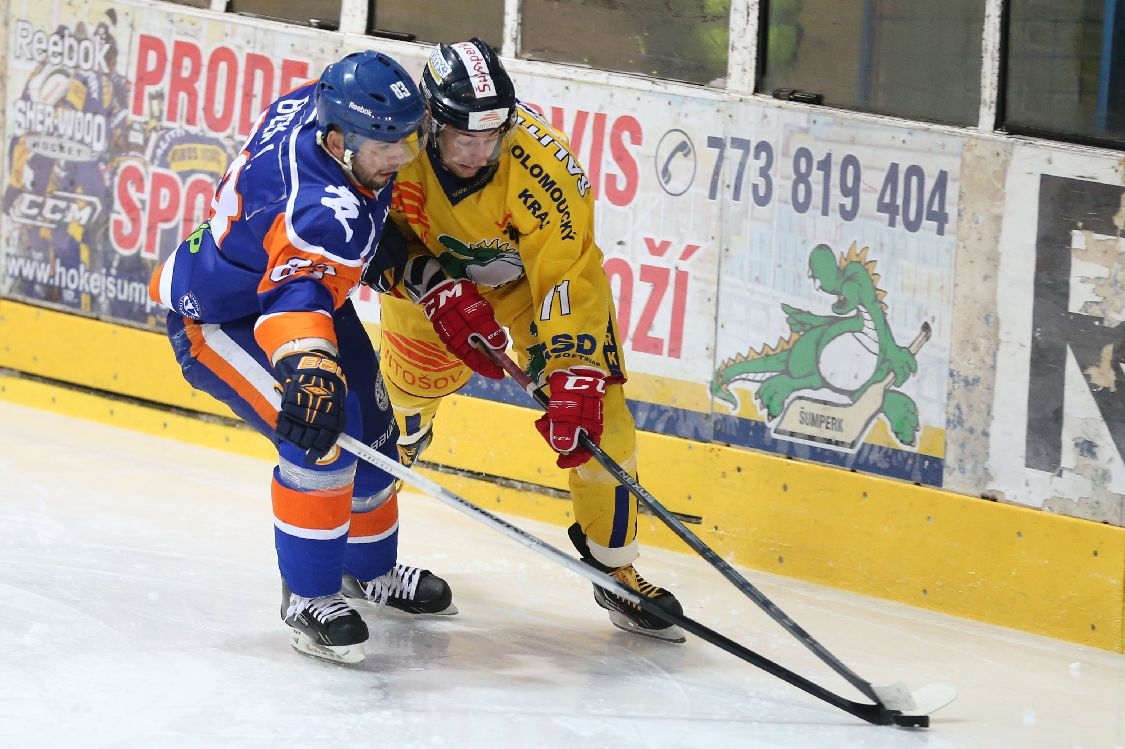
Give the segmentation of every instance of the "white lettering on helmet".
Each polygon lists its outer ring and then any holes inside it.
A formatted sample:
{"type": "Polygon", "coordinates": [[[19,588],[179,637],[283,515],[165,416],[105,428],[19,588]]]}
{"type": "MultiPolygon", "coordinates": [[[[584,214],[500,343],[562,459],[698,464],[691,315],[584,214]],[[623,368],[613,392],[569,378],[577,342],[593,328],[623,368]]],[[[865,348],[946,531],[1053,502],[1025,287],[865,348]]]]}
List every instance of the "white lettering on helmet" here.
{"type": "Polygon", "coordinates": [[[488,69],[486,61],[476,45],[468,42],[462,42],[451,45],[461,59],[469,75],[472,85],[472,89],[476,98],[483,98],[497,95],[497,89],[488,69]]]}
{"type": "Polygon", "coordinates": [[[374,117],[374,113],[371,109],[361,106],[357,104],[353,101],[348,101],[348,108],[357,111],[370,117],[374,117]]]}

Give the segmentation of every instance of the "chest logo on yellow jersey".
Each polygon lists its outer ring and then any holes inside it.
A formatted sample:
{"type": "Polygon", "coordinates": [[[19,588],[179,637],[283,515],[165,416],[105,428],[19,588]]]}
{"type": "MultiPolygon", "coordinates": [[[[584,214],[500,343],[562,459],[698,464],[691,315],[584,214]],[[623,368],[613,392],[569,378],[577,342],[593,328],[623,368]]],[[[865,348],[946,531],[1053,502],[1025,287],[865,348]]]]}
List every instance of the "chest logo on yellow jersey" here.
{"type": "Polygon", "coordinates": [[[448,235],[440,235],[439,242],[447,250],[436,256],[446,274],[453,278],[466,278],[478,284],[493,287],[498,287],[524,276],[524,268],[517,249],[506,241],[499,238],[468,244],[448,235]]]}

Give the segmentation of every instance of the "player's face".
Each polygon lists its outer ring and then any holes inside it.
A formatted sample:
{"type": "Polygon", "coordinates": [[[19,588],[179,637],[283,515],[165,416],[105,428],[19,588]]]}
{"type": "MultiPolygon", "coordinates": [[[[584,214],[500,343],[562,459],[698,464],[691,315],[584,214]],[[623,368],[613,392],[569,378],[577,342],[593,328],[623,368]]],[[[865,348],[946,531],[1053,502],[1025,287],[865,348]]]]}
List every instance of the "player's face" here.
{"type": "Polygon", "coordinates": [[[352,172],[358,182],[365,187],[375,190],[385,187],[393,177],[395,172],[418,156],[419,144],[416,134],[400,141],[388,142],[366,139],[362,141],[358,149],[353,152],[351,163],[352,172]]]}
{"type": "Polygon", "coordinates": [[[455,175],[462,178],[469,178],[474,176],[482,169],[498,159],[503,133],[499,130],[478,132],[464,131],[446,126],[441,128],[437,136],[438,151],[443,165],[455,175]]]}

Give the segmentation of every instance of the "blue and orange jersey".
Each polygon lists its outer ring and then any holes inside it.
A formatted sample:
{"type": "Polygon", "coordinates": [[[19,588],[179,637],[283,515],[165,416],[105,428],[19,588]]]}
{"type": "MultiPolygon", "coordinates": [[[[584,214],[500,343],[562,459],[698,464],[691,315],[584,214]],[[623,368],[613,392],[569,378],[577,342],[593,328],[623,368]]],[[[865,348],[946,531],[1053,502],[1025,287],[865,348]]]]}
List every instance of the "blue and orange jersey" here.
{"type": "Polygon", "coordinates": [[[389,208],[391,190],[371,191],[352,182],[340,165],[316,141],[315,82],[309,82],[280,97],[260,116],[238,156],[231,163],[217,188],[209,219],[185,239],[157,269],[149,285],[152,298],[169,309],[200,322],[217,323],[258,315],[254,336],[269,357],[284,343],[300,338],[321,338],[336,343],[331,316],[360,282],[364,266],[375,251],[389,208]]]}

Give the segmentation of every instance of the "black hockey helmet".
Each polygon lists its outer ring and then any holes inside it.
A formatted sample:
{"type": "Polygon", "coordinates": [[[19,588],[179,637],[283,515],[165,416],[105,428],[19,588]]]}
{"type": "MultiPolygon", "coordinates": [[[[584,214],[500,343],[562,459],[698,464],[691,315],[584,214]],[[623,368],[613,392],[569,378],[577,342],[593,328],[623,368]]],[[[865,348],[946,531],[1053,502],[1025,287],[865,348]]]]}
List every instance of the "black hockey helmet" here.
{"type": "Polygon", "coordinates": [[[450,45],[440,44],[433,50],[421,78],[420,89],[431,116],[431,134],[436,135],[441,126],[445,125],[459,130],[474,132],[497,130],[509,131],[516,120],[516,99],[514,85],[493,48],[479,38],[474,38],[466,42],[458,42],[450,45]]]}

